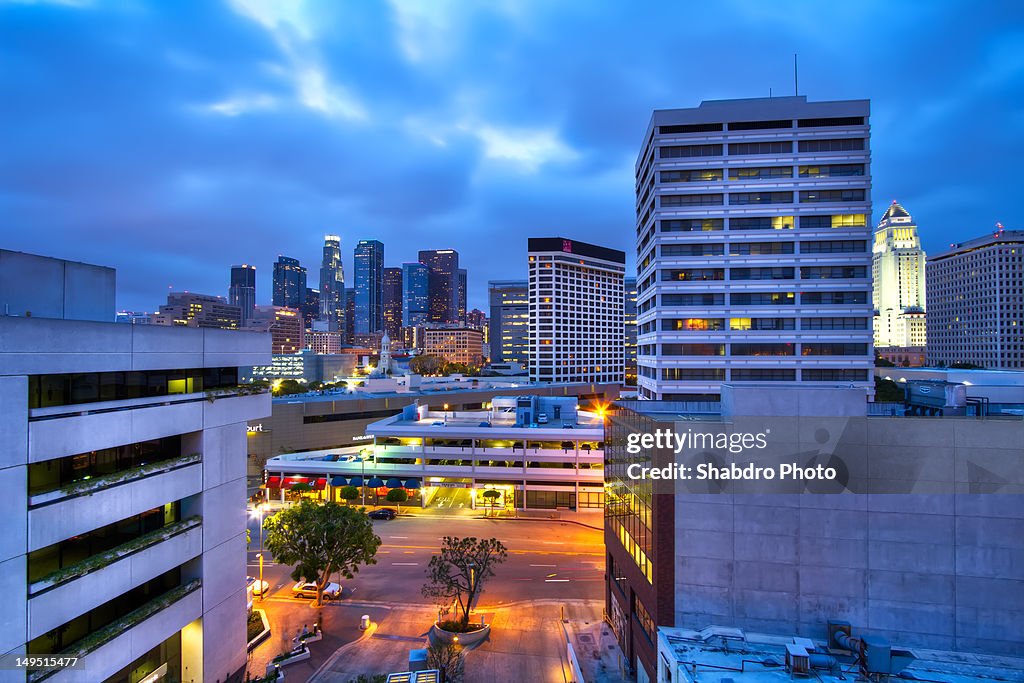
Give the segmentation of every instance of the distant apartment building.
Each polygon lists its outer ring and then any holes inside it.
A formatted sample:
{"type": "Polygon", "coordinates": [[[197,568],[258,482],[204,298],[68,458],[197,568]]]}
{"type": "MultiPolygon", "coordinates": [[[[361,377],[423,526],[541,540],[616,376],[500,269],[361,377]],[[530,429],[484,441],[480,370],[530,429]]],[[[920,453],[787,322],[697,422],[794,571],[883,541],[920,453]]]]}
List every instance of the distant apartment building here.
{"type": "Polygon", "coordinates": [[[1004,230],[1000,224],[993,233],[961,243],[951,245],[950,249],[928,259],[926,267],[927,279],[927,360],[930,365],[951,365],[955,363],[968,363],[994,369],[1024,369],[1024,231],[1004,230]]]}
{"type": "Polygon", "coordinates": [[[376,240],[360,240],[354,248],[354,264],[355,314],[354,331],[356,335],[380,332],[383,328],[383,274],[384,244],[376,240]]]}
{"type": "Polygon", "coordinates": [[[529,330],[529,282],[525,280],[517,281],[488,281],[488,292],[490,312],[489,329],[490,358],[492,363],[515,363],[526,367],[528,363],[530,343],[529,330]]]}
{"type": "Polygon", "coordinates": [[[926,338],[925,305],[926,301],[925,254],[921,247],[917,226],[908,212],[894,200],[885,212],[874,233],[872,262],[874,321],[874,343],[876,350],[891,347],[924,349],[926,338]]]}
{"type": "Polygon", "coordinates": [[[626,385],[635,386],[637,382],[637,282],[636,278],[626,278],[624,282],[624,320],[625,330],[624,334],[625,356],[624,376],[626,385]]]}
{"type": "Polygon", "coordinates": [[[696,108],[653,111],[636,164],[636,243],[638,263],[638,382],[641,399],[717,400],[722,383],[771,382],[779,387],[804,383],[854,385],[870,391],[873,360],[869,214],[871,205],[869,106],[868,100],[815,102],[798,97],[706,101],[696,108]]]}
{"type": "Polygon", "coordinates": [[[424,332],[424,352],[429,355],[435,355],[449,362],[480,366],[483,356],[483,334],[479,329],[463,328],[427,328],[424,332]]]}
{"type": "Polygon", "coordinates": [[[343,264],[340,247],[341,243],[340,237],[336,235],[325,235],[320,273],[320,321],[326,324],[327,331],[344,333],[346,304],[345,299],[345,282],[343,264]]]}
{"type": "Polygon", "coordinates": [[[152,320],[153,314],[148,312],[122,311],[118,311],[115,315],[115,322],[130,324],[151,324],[152,320]]]}
{"type": "Polygon", "coordinates": [[[383,287],[382,296],[383,324],[384,330],[390,338],[395,340],[400,339],[400,331],[403,324],[403,271],[401,267],[383,268],[383,287]]]}
{"type": "Polygon", "coordinates": [[[244,264],[231,267],[228,303],[239,307],[241,316],[240,321],[241,326],[245,326],[251,320],[256,302],[256,267],[244,264]]]}
{"type": "Polygon", "coordinates": [[[624,284],[625,252],[573,240],[558,238],[529,238],[528,244],[529,286],[529,375],[532,381],[573,382],[624,382],[624,284]]]}
{"type": "Polygon", "coordinates": [[[229,304],[224,297],[186,292],[172,292],[167,295],[167,304],[159,306],[159,310],[152,318],[153,325],[232,329],[238,329],[241,325],[241,310],[239,306],[229,304]]]}
{"type": "Polygon", "coordinates": [[[273,267],[273,292],[272,301],[274,306],[288,307],[301,310],[306,303],[307,277],[307,272],[297,259],[284,256],[279,256],[273,267]]]}
{"type": "Polygon", "coordinates": [[[455,324],[459,322],[458,308],[459,304],[459,253],[449,248],[444,250],[420,250],[418,256],[418,261],[429,269],[429,291],[428,322],[435,324],[455,324]]]}
{"type": "Polygon", "coordinates": [[[339,354],[344,345],[343,332],[319,331],[314,330],[305,332],[305,347],[314,353],[319,354],[339,354]]]}
{"type": "Polygon", "coordinates": [[[246,662],[246,540],[244,516],[247,422],[270,414],[270,396],[238,391],[238,367],[269,360],[269,337],[221,330],[113,324],[112,270],[32,256],[17,264],[23,294],[5,287],[1,293],[6,303],[32,306],[33,317],[0,316],[0,402],[4,406],[0,485],[4,493],[5,530],[0,545],[0,579],[7,599],[0,620],[0,654],[77,656],[77,668],[41,673],[6,672],[2,680],[90,681],[241,680],[246,662]],[[40,306],[41,301],[69,301],[64,312],[40,306]],[[55,270],[71,277],[49,279],[55,270]]]}
{"type": "Polygon", "coordinates": [[[296,354],[305,348],[305,329],[304,320],[300,311],[292,308],[273,306],[257,306],[254,315],[253,321],[249,328],[271,333],[271,348],[273,354],[296,354]]]}
{"type": "Polygon", "coordinates": [[[403,300],[402,320],[404,327],[413,327],[425,325],[430,320],[430,268],[422,263],[406,263],[402,265],[403,275],[403,282],[402,286],[403,300]]]}

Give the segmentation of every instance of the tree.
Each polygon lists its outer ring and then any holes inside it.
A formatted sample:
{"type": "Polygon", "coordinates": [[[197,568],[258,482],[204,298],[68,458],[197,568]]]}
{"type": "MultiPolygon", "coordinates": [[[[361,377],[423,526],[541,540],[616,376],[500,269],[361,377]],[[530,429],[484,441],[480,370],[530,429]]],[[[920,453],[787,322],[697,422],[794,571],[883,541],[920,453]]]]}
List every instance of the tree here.
{"type": "Polygon", "coordinates": [[[445,683],[462,683],[464,674],[464,664],[463,647],[455,643],[447,643],[438,641],[430,644],[427,650],[427,664],[429,668],[436,669],[441,672],[441,680],[445,683]]]}
{"type": "Polygon", "coordinates": [[[360,495],[358,487],[347,485],[340,489],[340,497],[349,503],[359,498],[360,495]]]}
{"type": "Polygon", "coordinates": [[[414,373],[424,375],[432,375],[439,374],[443,368],[445,362],[442,358],[429,354],[424,354],[412,358],[409,362],[409,368],[414,373]]]}
{"type": "Polygon", "coordinates": [[[387,492],[386,501],[397,503],[399,514],[400,512],[400,504],[408,500],[408,495],[404,488],[392,488],[387,492]]]}
{"type": "Polygon", "coordinates": [[[497,490],[490,489],[484,491],[482,495],[484,499],[486,499],[488,505],[492,510],[497,500],[501,495],[497,490]]]}
{"type": "Polygon", "coordinates": [[[460,538],[444,536],[440,553],[431,558],[427,569],[428,581],[422,588],[423,597],[434,598],[440,605],[455,600],[461,612],[460,623],[464,629],[468,626],[470,613],[474,601],[482,592],[483,585],[494,573],[493,568],[507,559],[507,548],[495,538],[481,540],[474,537],[460,538]]]}
{"type": "Polygon", "coordinates": [[[265,546],[279,562],[295,566],[290,576],[297,581],[303,580],[315,582],[317,586],[316,606],[322,606],[324,590],[335,573],[351,580],[361,565],[376,564],[375,555],[382,541],[373,532],[372,521],[359,509],[331,502],[315,503],[305,498],[299,504],[281,511],[264,522],[266,533],[265,546]]]}
{"type": "Polygon", "coordinates": [[[904,390],[900,385],[893,381],[875,376],[875,402],[904,402],[905,398],[905,394],[904,390]]]}

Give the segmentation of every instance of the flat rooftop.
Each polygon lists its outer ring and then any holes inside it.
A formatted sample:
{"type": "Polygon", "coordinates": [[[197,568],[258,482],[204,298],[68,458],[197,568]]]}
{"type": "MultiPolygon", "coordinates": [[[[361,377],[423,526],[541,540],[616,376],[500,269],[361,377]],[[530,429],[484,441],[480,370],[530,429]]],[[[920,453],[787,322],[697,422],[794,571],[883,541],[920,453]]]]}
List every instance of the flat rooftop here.
{"type": "MultiPolygon", "coordinates": [[[[793,677],[785,669],[786,645],[794,642],[792,636],[777,636],[745,632],[739,629],[711,626],[699,631],[680,628],[658,628],[659,652],[667,647],[678,663],[697,664],[694,678],[704,683],[716,683],[739,680],[743,683],[792,683],[793,677]]],[[[1024,659],[1013,657],[930,650],[921,648],[905,648],[894,642],[892,648],[909,649],[917,659],[893,678],[934,683],[966,683],[1024,681],[1024,659]]],[[[832,668],[815,668],[808,681],[818,680],[823,683],[836,683],[860,680],[855,664],[850,656],[836,656],[836,666],[832,668]]],[[[815,641],[816,645],[823,647],[823,643],[815,641]]]]}
{"type": "MultiPolygon", "coordinates": [[[[422,419],[403,419],[399,416],[392,422],[388,422],[387,427],[427,427],[457,429],[471,428],[484,430],[491,429],[505,431],[511,430],[534,431],[576,429],[588,429],[603,430],[603,420],[594,414],[581,411],[577,413],[575,421],[550,420],[546,423],[542,423],[517,426],[514,421],[491,421],[491,414],[485,410],[478,413],[461,412],[453,418],[450,413],[446,420],[443,413],[432,412],[422,419]],[[483,421],[490,424],[482,425],[483,421]]],[[[384,426],[378,422],[371,426],[384,426]]]]}
{"type": "Polygon", "coordinates": [[[484,392],[503,391],[509,389],[540,388],[585,387],[589,389],[592,385],[588,383],[549,383],[522,381],[491,381],[498,378],[484,378],[475,386],[471,379],[441,384],[434,386],[427,385],[414,390],[378,392],[362,390],[349,392],[344,390],[328,391],[323,393],[313,392],[283,396],[274,398],[273,403],[309,403],[380,398],[431,396],[465,392],[484,392]]]}

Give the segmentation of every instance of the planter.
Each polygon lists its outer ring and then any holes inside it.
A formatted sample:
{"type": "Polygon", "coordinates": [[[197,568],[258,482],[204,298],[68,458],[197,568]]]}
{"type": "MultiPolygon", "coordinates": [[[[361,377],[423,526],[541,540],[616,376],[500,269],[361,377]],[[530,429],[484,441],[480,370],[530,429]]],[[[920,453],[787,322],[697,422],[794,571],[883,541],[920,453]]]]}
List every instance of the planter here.
{"type": "Polygon", "coordinates": [[[490,625],[486,624],[476,629],[463,633],[449,631],[442,629],[436,621],[431,628],[431,636],[441,642],[446,643],[458,642],[458,644],[464,647],[472,647],[484,641],[489,637],[490,629],[490,625]]]}
{"type": "Polygon", "coordinates": [[[310,659],[310,651],[302,644],[301,649],[293,650],[285,655],[275,658],[268,666],[268,673],[273,667],[278,666],[282,667],[302,661],[310,659]]]}
{"type": "Polygon", "coordinates": [[[247,643],[247,651],[251,651],[258,645],[271,635],[271,630],[264,610],[260,609],[255,609],[252,613],[258,614],[261,619],[263,626],[263,630],[247,643]]]}

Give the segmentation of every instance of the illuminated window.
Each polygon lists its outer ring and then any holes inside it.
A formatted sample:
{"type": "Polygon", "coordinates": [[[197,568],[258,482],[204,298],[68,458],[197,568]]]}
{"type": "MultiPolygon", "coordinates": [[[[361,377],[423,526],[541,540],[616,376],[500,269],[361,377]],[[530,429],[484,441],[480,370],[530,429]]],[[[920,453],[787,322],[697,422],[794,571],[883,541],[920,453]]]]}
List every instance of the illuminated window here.
{"type": "Polygon", "coordinates": [[[860,227],[866,225],[866,214],[842,214],[840,215],[832,215],[832,228],[843,227],[860,227]]]}

